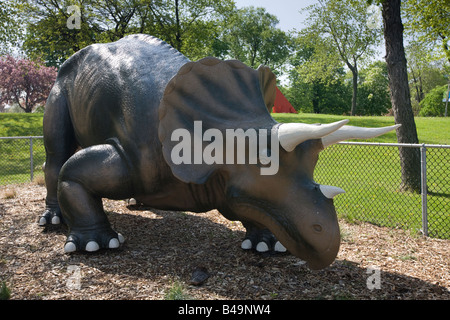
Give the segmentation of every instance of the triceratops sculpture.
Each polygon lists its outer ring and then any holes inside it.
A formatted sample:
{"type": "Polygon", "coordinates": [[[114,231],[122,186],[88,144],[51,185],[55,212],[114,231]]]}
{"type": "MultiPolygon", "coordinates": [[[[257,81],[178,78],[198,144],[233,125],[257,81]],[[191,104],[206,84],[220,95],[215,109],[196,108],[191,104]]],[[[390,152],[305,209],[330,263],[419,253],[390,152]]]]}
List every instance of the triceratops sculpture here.
{"type": "Polygon", "coordinates": [[[236,60],[224,61],[209,57],[193,63],[160,39],[144,35],[131,35],[113,43],[91,45],[76,53],[62,65],[46,104],[44,119],[44,136],[46,151],[45,179],[47,188],[46,209],[39,221],[39,225],[65,223],[70,227],[64,251],[71,252],[78,250],[95,251],[101,248],[118,248],[125,238],[112,229],[102,207],[102,198],[119,199],[135,198],[138,202],[160,209],[200,212],[217,209],[229,220],[240,220],[247,230],[242,249],[289,251],[307,262],[312,269],[324,268],[334,261],[340,247],[340,233],[332,197],[344,191],[340,188],[316,184],[312,177],[320,150],[329,145],[349,138],[370,138],[392,130],[397,126],[370,129],[345,126],[346,120],[326,125],[310,125],[297,123],[279,124],[268,113],[274,102],[276,81],[269,68],[262,66],[255,70],[236,60]],[[241,139],[237,145],[228,142],[241,139]],[[226,145],[221,138],[228,137],[226,145]],[[242,158],[242,151],[248,155],[242,158]]]}

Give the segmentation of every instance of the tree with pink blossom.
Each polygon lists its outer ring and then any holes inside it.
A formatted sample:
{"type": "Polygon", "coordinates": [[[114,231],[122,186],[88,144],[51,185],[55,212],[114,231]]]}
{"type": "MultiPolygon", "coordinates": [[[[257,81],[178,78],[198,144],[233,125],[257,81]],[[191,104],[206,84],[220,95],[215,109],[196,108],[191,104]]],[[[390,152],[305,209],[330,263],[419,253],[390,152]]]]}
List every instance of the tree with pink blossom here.
{"type": "Polygon", "coordinates": [[[0,58],[0,111],[7,104],[16,104],[28,114],[36,107],[44,104],[49,94],[57,74],[57,69],[53,67],[47,67],[40,61],[35,61],[27,59],[16,59],[8,55],[0,58]]]}

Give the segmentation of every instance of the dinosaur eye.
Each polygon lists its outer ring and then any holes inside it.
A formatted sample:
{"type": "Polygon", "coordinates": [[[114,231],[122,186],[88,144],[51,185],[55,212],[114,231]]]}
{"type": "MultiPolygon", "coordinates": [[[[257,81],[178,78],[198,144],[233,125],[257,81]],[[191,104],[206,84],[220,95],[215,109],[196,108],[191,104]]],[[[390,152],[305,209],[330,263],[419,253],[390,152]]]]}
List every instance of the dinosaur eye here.
{"type": "Polygon", "coordinates": [[[320,233],[322,232],[322,226],[318,224],[315,224],[312,226],[315,232],[320,233]]]}

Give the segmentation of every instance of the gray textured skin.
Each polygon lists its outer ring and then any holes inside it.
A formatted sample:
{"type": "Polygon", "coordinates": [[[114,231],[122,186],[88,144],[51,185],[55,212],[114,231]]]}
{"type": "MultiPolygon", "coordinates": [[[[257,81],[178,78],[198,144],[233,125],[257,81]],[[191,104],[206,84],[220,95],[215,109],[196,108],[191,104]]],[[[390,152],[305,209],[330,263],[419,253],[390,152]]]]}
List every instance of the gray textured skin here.
{"type": "MultiPolygon", "coordinates": [[[[93,45],[81,50],[64,63],[48,99],[44,117],[44,136],[47,155],[45,175],[47,189],[46,208],[43,217],[48,224],[57,216],[70,227],[66,243],[73,243],[77,250],[84,250],[90,241],[95,241],[100,248],[109,248],[111,239],[118,239],[118,234],[111,228],[102,206],[102,198],[119,199],[133,198],[154,208],[200,212],[216,208],[228,219],[242,221],[247,230],[247,236],[254,246],[263,240],[272,250],[277,238],[292,253],[307,261],[312,269],[324,268],[335,260],[340,244],[339,228],[332,200],[326,198],[312,178],[318,154],[323,148],[320,140],[310,140],[301,144],[292,152],[286,152],[280,148],[280,170],[275,176],[261,176],[258,165],[237,165],[216,169],[203,183],[187,182],[174,175],[164,156],[158,131],[160,124],[159,108],[167,84],[189,60],[161,40],[148,36],[134,34],[114,43],[93,45]]],[[[277,123],[269,116],[260,88],[249,89],[257,93],[249,116],[242,110],[240,116],[258,120],[236,123],[237,129],[245,122],[265,128],[276,128],[277,123]]],[[[168,111],[165,125],[175,117],[168,111]]],[[[180,172],[197,170],[186,166],[180,172]]],[[[198,115],[194,109],[191,117],[198,115]]]]}

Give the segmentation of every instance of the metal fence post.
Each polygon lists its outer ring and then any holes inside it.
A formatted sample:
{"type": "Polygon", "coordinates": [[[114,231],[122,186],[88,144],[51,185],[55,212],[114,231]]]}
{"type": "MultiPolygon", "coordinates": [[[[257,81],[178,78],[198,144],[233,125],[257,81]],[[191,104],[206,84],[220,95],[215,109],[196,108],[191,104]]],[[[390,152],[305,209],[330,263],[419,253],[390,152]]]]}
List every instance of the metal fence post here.
{"type": "Polygon", "coordinates": [[[426,148],[424,143],[420,148],[421,156],[421,188],[422,210],[422,233],[426,236],[428,236],[428,226],[427,203],[427,177],[426,152],[426,148]]]}
{"type": "Polygon", "coordinates": [[[30,154],[30,181],[33,181],[34,168],[33,159],[33,138],[31,137],[29,138],[30,154]]]}

